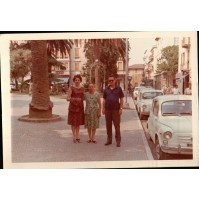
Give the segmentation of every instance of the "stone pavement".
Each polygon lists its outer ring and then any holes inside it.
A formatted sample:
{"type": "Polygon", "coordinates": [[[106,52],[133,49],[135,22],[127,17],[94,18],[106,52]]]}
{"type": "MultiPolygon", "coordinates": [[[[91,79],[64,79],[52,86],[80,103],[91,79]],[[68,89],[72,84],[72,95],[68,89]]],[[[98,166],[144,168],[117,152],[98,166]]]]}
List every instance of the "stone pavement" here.
{"type": "Polygon", "coordinates": [[[28,114],[28,106],[32,97],[27,95],[11,94],[11,134],[12,156],[12,163],[49,162],[65,162],[112,161],[130,161],[149,160],[153,160],[153,158],[135,108],[132,98],[128,97],[128,102],[130,106],[130,109],[124,109],[121,121],[121,134],[122,138],[121,147],[116,147],[115,139],[113,137],[113,144],[108,146],[104,146],[106,139],[105,117],[103,115],[100,119],[100,128],[97,129],[96,136],[97,144],[89,144],[86,142],[88,138],[87,131],[82,125],[80,129],[81,144],[74,144],[72,138],[72,133],[69,125],[67,125],[68,102],[64,99],[54,97],[50,97],[54,104],[53,113],[61,116],[63,120],[56,122],[36,123],[28,122],[24,122],[17,120],[20,116],[28,114]]]}

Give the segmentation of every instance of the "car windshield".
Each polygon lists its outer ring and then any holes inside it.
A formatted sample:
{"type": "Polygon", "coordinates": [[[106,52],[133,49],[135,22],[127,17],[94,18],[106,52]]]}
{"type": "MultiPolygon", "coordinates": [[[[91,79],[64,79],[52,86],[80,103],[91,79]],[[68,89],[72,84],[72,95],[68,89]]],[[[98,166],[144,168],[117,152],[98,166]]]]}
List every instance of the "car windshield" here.
{"type": "Polygon", "coordinates": [[[183,115],[187,116],[192,115],[192,104],[191,100],[173,100],[171,101],[167,101],[163,103],[162,103],[161,107],[162,115],[165,116],[183,116],[183,115]]]}
{"type": "Polygon", "coordinates": [[[157,96],[162,95],[164,94],[161,92],[144,92],[142,95],[142,99],[152,99],[157,96]]]}

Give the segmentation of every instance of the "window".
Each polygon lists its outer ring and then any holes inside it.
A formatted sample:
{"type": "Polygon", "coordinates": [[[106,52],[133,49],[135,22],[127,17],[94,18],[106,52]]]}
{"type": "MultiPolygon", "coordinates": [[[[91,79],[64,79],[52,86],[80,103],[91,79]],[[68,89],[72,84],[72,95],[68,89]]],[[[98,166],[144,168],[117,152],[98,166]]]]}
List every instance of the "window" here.
{"type": "Polygon", "coordinates": [[[185,53],[182,53],[181,56],[181,65],[184,66],[185,64],[185,53]]]}
{"type": "Polygon", "coordinates": [[[65,64],[67,70],[69,67],[69,62],[67,62],[65,64]]]}
{"type": "Polygon", "coordinates": [[[192,104],[191,100],[176,100],[172,101],[167,101],[163,103],[162,104],[162,115],[165,116],[177,116],[188,115],[188,116],[192,115],[192,104]]]}
{"type": "Polygon", "coordinates": [[[79,62],[75,62],[75,71],[79,71],[79,62]]]}
{"type": "Polygon", "coordinates": [[[63,55],[63,59],[64,57],[65,59],[69,57],[68,53],[67,52],[63,55]]]}
{"type": "Polygon", "coordinates": [[[63,65],[66,69],[65,69],[66,71],[69,67],[69,62],[64,62],[63,65]]]}
{"type": "Polygon", "coordinates": [[[79,48],[75,48],[75,58],[79,58],[80,57],[79,52],[79,48]]]}
{"type": "Polygon", "coordinates": [[[60,57],[60,52],[58,51],[57,50],[56,55],[57,59],[61,58],[60,57]]]}
{"type": "Polygon", "coordinates": [[[123,70],[123,62],[118,62],[118,70],[123,70]]]}

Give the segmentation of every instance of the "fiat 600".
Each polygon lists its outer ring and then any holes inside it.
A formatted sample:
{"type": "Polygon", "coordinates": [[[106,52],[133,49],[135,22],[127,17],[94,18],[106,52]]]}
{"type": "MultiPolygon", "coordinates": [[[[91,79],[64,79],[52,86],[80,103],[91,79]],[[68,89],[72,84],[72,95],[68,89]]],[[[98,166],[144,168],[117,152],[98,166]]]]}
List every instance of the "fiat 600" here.
{"type": "Polygon", "coordinates": [[[167,153],[172,154],[181,154],[192,155],[192,103],[191,96],[183,95],[165,95],[163,96],[159,96],[153,99],[152,107],[151,109],[149,118],[147,124],[149,134],[151,138],[155,145],[156,155],[158,159],[166,159],[167,153]]]}

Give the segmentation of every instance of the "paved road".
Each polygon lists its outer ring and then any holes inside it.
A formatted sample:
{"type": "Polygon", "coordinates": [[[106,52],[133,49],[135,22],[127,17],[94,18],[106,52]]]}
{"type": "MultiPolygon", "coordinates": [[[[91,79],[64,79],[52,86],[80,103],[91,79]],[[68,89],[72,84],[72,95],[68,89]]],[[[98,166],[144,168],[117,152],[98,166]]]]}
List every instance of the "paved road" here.
{"type": "Polygon", "coordinates": [[[97,131],[96,136],[97,144],[89,144],[86,142],[88,138],[86,129],[82,125],[80,132],[80,136],[82,143],[78,144],[74,144],[72,141],[72,135],[70,127],[67,123],[67,113],[68,103],[63,99],[52,97],[51,98],[54,104],[53,113],[61,116],[62,120],[58,122],[44,123],[34,123],[17,121],[20,116],[28,114],[28,106],[32,97],[27,95],[11,94],[11,124],[12,158],[12,162],[16,163],[27,162],[66,162],[99,161],[130,161],[153,160],[153,158],[136,111],[134,105],[132,98],[128,97],[130,108],[123,111],[121,126],[122,140],[121,147],[117,147],[114,139],[113,144],[109,146],[104,146],[106,139],[105,119],[102,115],[100,122],[100,127],[97,131]]]}

